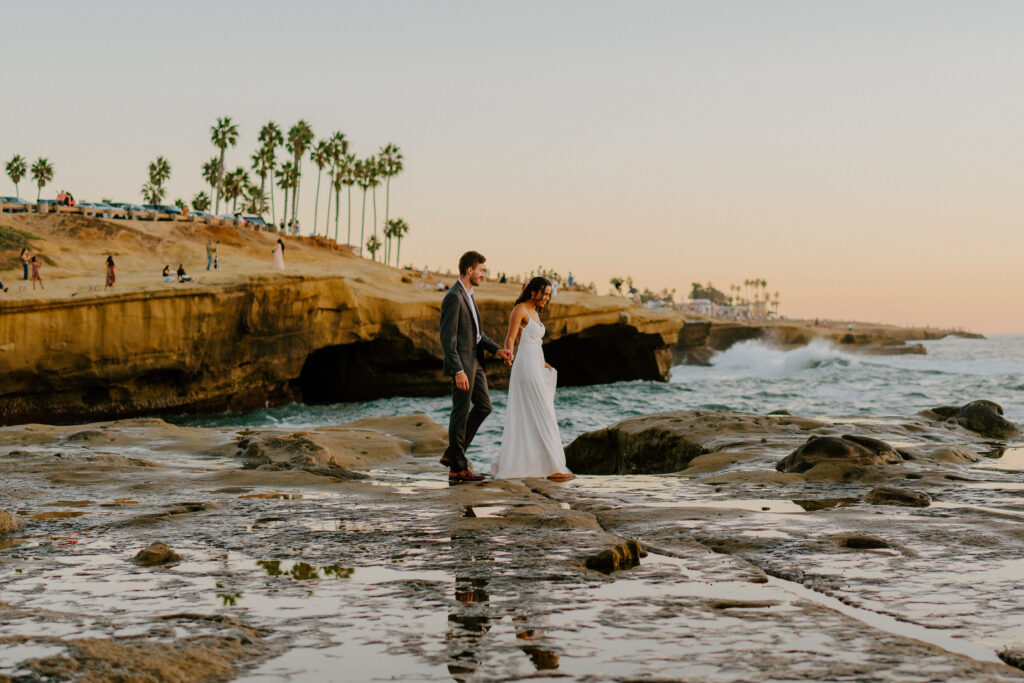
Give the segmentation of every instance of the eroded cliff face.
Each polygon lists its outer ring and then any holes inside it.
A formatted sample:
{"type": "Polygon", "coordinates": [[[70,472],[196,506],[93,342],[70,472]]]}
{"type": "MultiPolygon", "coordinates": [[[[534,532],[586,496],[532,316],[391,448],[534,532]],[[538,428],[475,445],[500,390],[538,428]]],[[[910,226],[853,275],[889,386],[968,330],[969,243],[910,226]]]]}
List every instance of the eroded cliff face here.
{"type": "MultiPolygon", "coordinates": [[[[0,316],[0,422],[6,424],[33,421],[53,423],[148,414],[243,409],[296,400],[314,403],[370,399],[396,395],[437,395],[449,391],[448,379],[441,375],[441,350],[437,330],[441,295],[390,282],[371,283],[339,276],[268,276],[233,285],[99,296],[77,300],[8,302],[0,316]]],[[[667,380],[680,320],[671,314],[650,313],[607,298],[565,294],[546,313],[548,355],[564,384],[600,383],[625,379],[667,380]]],[[[478,297],[485,330],[501,343],[512,298],[504,292],[484,292],[478,297]]],[[[503,364],[494,361],[488,369],[492,386],[501,387],[508,383],[503,364]]]]}

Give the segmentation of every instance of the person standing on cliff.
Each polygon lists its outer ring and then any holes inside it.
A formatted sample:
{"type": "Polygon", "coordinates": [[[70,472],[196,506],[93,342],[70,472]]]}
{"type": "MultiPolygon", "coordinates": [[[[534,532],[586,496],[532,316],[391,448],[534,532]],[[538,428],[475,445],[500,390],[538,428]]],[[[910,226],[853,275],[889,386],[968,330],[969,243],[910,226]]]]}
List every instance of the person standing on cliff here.
{"type": "Polygon", "coordinates": [[[40,289],[45,289],[40,273],[41,261],[35,256],[31,256],[31,278],[33,291],[36,289],[36,284],[38,281],[40,289]]]}
{"type": "Polygon", "coordinates": [[[466,453],[480,425],[492,410],[484,367],[484,350],[491,352],[511,365],[513,353],[496,343],[482,330],[479,311],[474,298],[474,290],[485,278],[485,257],[476,251],[468,251],[459,259],[459,279],[448,291],[441,302],[440,339],[443,352],[444,375],[452,377],[452,394],[453,406],[449,424],[449,445],[439,462],[450,469],[449,482],[480,481],[485,477],[472,473],[466,453]]]}
{"type": "Polygon", "coordinates": [[[279,237],[272,252],[275,270],[285,270],[285,265],[283,257],[285,246],[282,240],[279,237]]]}
{"type": "Polygon", "coordinates": [[[211,240],[208,238],[206,245],[207,265],[206,270],[210,271],[213,264],[214,258],[214,248],[211,240]]]}
{"type": "Polygon", "coordinates": [[[112,288],[116,281],[115,264],[112,255],[108,255],[106,262],[106,271],[105,289],[112,288]]]}

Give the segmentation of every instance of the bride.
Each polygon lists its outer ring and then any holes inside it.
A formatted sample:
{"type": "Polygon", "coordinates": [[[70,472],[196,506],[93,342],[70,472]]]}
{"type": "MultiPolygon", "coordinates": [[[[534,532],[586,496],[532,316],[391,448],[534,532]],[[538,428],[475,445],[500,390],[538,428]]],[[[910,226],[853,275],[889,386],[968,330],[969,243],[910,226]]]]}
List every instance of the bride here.
{"type": "Polygon", "coordinates": [[[545,362],[541,344],[545,329],[538,315],[550,300],[552,292],[551,282],[542,277],[534,277],[523,289],[512,311],[504,348],[512,352],[514,344],[519,338],[519,348],[511,370],[505,426],[499,455],[492,467],[493,478],[506,478],[546,477],[555,481],[566,481],[576,476],[567,469],[554,409],[554,396],[557,377],[556,371],[545,362]]]}

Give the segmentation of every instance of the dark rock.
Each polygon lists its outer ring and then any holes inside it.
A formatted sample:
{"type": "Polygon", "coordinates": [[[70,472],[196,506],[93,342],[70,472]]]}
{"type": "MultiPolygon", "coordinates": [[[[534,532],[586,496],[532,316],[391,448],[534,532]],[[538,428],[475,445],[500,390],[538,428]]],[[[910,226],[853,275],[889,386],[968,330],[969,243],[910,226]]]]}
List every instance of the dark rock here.
{"type": "Polygon", "coordinates": [[[903,461],[902,456],[894,449],[883,441],[867,437],[851,435],[843,435],[842,437],[820,436],[812,436],[806,442],[777,464],[776,469],[782,472],[804,473],[821,464],[841,464],[860,467],[882,465],[903,461]]]}
{"type": "Polygon", "coordinates": [[[1024,669],[1024,649],[1020,648],[1010,648],[998,652],[999,658],[1009,665],[1020,669],[1024,669]]]}
{"type": "Polygon", "coordinates": [[[853,536],[846,536],[837,538],[836,543],[841,547],[853,549],[880,549],[889,548],[890,546],[887,542],[875,536],[855,535],[853,536]]]}
{"type": "Polygon", "coordinates": [[[574,472],[581,474],[645,474],[675,472],[685,469],[694,458],[709,452],[689,438],[689,424],[676,429],[670,419],[659,420],[651,415],[622,422],[607,428],[598,430],[581,435],[565,448],[568,467],[574,472]]]}
{"type": "Polygon", "coordinates": [[[991,401],[985,400],[975,400],[961,407],[941,406],[925,412],[944,420],[951,420],[965,428],[987,437],[994,438],[1003,438],[1021,433],[1022,430],[1020,426],[1003,418],[1003,410],[1001,406],[991,401]]]}
{"type": "Polygon", "coordinates": [[[774,415],[793,416],[788,410],[782,409],[774,410],[767,413],[769,415],[774,415]]]}
{"type": "Polygon", "coordinates": [[[180,562],[183,558],[163,542],[154,542],[146,548],[140,551],[134,558],[134,562],[142,566],[157,566],[170,563],[180,562]]]}
{"type": "Polygon", "coordinates": [[[618,570],[632,568],[638,566],[643,552],[637,540],[630,539],[617,545],[605,549],[586,558],[585,563],[586,568],[606,573],[610,573],[618,570]]]}
{"type": "Polygon", "coordinates": [[[4,509],[0,509],[0,534],[6,534],[17,530],[21,525],[21,521],[18,517],[4,509]]]}
{"type": "Polygon", "coordinates": [[[866,502],[878,505],[893,505],[913,507],[928,507],[931,503],[931,498],[927,493],[910,489],[885,486],[880,486],[872,489],[865,498],[866,502]]]}

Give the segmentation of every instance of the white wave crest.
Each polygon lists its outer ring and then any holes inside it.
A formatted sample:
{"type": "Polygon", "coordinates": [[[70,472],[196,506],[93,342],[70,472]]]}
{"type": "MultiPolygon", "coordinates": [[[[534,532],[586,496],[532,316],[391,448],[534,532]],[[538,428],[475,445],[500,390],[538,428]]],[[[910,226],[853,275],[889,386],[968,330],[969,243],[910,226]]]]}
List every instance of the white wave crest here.
{"type": "Polygon", "coordinates": [[[785,350],[770,346],[758,340],[750,340],[738,343],[711,359],[712,366],[718,371],[731,375],[742,375],[756,377],[785,377],[834,361],[855,362],[851,356],[840,351],[829,341],[820,338],[812,341],[805,346],[790,350],[785,350]]]}

